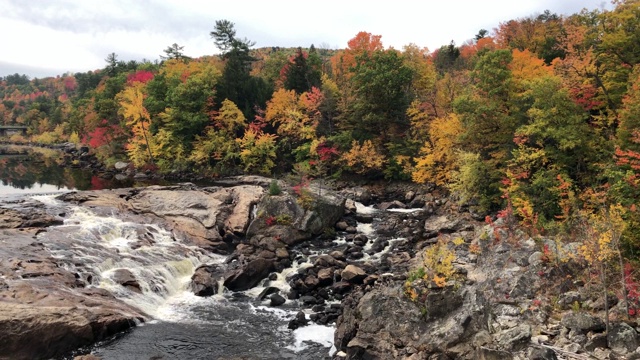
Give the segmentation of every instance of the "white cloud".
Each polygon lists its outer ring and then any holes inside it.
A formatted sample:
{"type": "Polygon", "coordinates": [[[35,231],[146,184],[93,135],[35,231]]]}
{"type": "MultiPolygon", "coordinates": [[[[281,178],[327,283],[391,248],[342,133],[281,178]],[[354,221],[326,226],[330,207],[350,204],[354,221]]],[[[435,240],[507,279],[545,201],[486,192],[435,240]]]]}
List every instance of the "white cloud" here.
{"type": "Polygon", "coordinates": [[[595,9],[601,6],[602,0],[486,0],[457,0],[420,2],[405,0],[383,1],[378,0],[366,1],[325,0],[321,2],[240,0],[223,2],[188,0],[125,1],[119,0],[86,1],[78,0],[0,0],[0,31],[3,35],[3,50],[0,54],[0,77],[7,63],[34,68],[53,69],[57,74],[67,71],[86,71],[104,67],[104,60],[109,53],[116,52],[121,60],[158,59],[163,49],[174,43],[184,46],[185,54],[192,56],[214,54],[216,50],[209,35],[217,19],[227,19],[235,23],[238,36],[248,38],[256,42],[256,46],[304,46],[326,44],[332,47],[345,47],[348,41],[361,30],[382,36],[383,44],[400,49],[410,43],[433,50],[454,40],[458,45],[473,37],[481,28],[492,30],[502,21],[539,13],[547,9],[559,13],[574,13],[584,7],[595,9]]]}

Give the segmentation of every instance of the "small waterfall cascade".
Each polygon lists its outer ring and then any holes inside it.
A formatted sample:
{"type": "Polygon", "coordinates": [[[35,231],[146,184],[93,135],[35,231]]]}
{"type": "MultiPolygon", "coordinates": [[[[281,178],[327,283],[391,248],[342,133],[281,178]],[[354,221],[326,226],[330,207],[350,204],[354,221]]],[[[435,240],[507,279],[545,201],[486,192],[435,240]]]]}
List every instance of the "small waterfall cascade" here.
{"type": "Polygon", "coordinates": [[[107,289],[118,298],[157,319],[167,318],[166,309],[161,308],[173,297],[180,296],[186,291],[192,274],[199,264],[222,262],[224,257],[204,253],[200,248],[187,245],[174,238],[170,232],[154,224],[143,224],[124,221],[114,216],[101,216],[84,207],[71,207],[69,216],[62,225],[50,228],[46,232],[39,234],[39,239],[66,270],[74,272],[90,286],[107,289]]]}

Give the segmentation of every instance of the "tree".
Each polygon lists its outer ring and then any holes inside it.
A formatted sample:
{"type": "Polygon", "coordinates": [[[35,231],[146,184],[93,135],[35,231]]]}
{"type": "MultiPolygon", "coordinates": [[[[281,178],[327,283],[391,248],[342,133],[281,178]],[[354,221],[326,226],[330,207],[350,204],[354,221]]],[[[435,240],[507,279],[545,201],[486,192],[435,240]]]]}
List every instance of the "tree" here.
{"type": "Polygon", "coordinates": [[[216,116],[214,118],[213,125],[208,128],[204,136],[197,136],[189,159],[198,165],[203,166],[212,167],[216,172],[227,173],[234,170],[240,150],[238,141],[236,139],[236,133],[243,130],[246,126],[246,118],[233,102],[225,100],[216,116]]]}
{"type": "Polygon", "coordinates": [[[120,105],[120,112],[124,118],[133,135],[127,146],[127,151],[130,158],[137,167],[143,165],[148,161],[152,163],[154,162],[153,156],[151,152],[150,136],[148,131],[150,120],[149,114],[143,104],[144,96],[144,82],[135,82],[129,86],[122,92],[118,94],[117,99],[120,105]],[[147,159],[140,155],[145,152],[149,155],[147,159]]]}
{"type": "Polygon", "coordinates": [[[222,51],[222,58],[226,61],[221,78],[216,87],[216,102],[221,104],[224,99],[228,99],[235,103],[243,112],[246,118],[253,118],[256,107],[263,108],[268,96],[271,92],[271,90],[263,78],[250,76],[251,64],[255,59],[250,54],[250,49],[255,43],[247,39],[237,39],[233,23],[227,20],[217,20],[215,30],[210,33],[211,37],[214,38],[216,46],[222,51]]]}
{"type": "Polygon", "coordinates": [[[217,20],[215,23],[215,29],[210,32],[210,36],[214,39],[214,43],[222,53],[223,56],[234,46],[236,31],[234,28],[234,23],[228,20],[217,20]]]}
{"type": "Polygon", "coordinates": [[[275,166],[276,150],[277,146],[275,141],[277,136],[272,134],[268,134],[251,128],[248,128],[243,137],[236,140],[240,146],[241,150],[240,155],[241,160],[244,166],[244,171],[251,173],[253,172],[265,175],[271,175],[271,170],[275,166]]]}
{"type": "Polygon", "coordinates": [[[370,140],[366,140],[361,144],[354,140],[351,145],[351,149],[340,157],[347,164],[347,169],[358,174],[365,174],[381,170],[386,158],[377,151],[374,145],[370,140]]]}
{"type": "Polygon", "coordinates": [[[296,53],[283,68],[284,78],[283,84],[285,89],[295,91],[299,94],[309,91],[313,87],[319,87],[321,83],[320,77],[321,73],[319,68],[315,68],[309,63],[308,59],[310,55],[304,51],[299,47],[296,52],[296,53]]]}
{"type": "Polygon", "coordinates": [[[444,118],[437,118],[430,124],[429,131],[429,140],[425,142],[420,151],[421,156],[417,158],[414,172],[412,174],[413,181],[419,183],[432,182],[439,186],[446,185],[450,182],[453,171],[457,168],[457,143],[459,135],[463,132],[462,124],[456,114],[451,114],[444,118]]]}
{"type": "Polygon", "coordinates": [[[162,51],[166,54],[164,55],[165,56],[161,55],[159,56],[164,60],[176,59],[181,60],[187,60],[191,59],[187,56],[185,56],[183,52],[184,46],[180,46],[176,43],[174,43],[166,48],[166,49],[162,51]]]}
{"type": "Polygon", "coordinates": [[[403,136],[407,129],[409,124],[406,113],[410,100],[408,92],[413,76],[412,70],[404,64],[403,60],[398,52],[394,50],[380,51],[366,52],[357,57],[357,63],[354,69],[354,75],[352,81],[354,92],[354,98],[346,110],[344,128],[354,131],[354,135],[358,139],[367,139],[378,138],[381,145],[403,136]]]}

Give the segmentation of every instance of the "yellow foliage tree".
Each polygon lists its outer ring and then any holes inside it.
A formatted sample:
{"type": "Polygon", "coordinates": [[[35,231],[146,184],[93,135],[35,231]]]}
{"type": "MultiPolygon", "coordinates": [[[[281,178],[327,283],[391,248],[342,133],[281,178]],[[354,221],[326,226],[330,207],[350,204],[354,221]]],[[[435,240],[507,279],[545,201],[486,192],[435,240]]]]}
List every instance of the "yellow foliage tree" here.
{"type": "Polygon", "coordinates": [[[151,151],[151,140],[148,131],[150,124],[150,116],[143,103],[145,96],[145,84],[141,82],[134,82],[119,93],[116,98],[120,106],[119,112],[124,118],[126,123],[133,135],[130,139],[127,145],[127,152],[129,157],[136,166],[140,166],[149,161],[153,162],[153,157],[151,151]],[[148,157],[141,155],[146,152],[148,157]]]}
{"type": "Polygon", "coordinates": [[[513,54],[513,58],[509,66],[514,81],[519,88],[523,88],[523,82],[536,78],[553,75],[553,66],[547,66],[542,59],[537,58],[535,54],[526,49],[523,52],[515,48],[512,53],[513,54]]]}
{"type": "Polygon", "coordinates": [[[266,175],[271,174],[271,169],[275,166],[276,150],[276,135],[265,133],[249,128],[241,139],[236,139],[241,148],[240,157],[244,167],[244,172],[254,172],[266,175]]]}
{"type": "Polygon", "coordinates": [[[347,152],[343,154],[341,158],[352,171],[359,174],[364,174],[374,170],[380,170],[385,162],[385,157],[377,151],[371,140],[365,140],[361,145],[355,140],[353,140],[351,149],[347,152]]]}
{"type": "Polygon", "coordinates": [[[451,179],[452,174],[457,167],[457,161],[456,148],[458,136],[463,132],[463,127],[461,122],[456,114],[452,113],[443,118],[437,118],[431,122],[428,132],[429,134],[429,141],[425,143],[420,152],[421,156],[415,159],[416,164],[415,169],[412,174],[412,180],[418,183],[432,182],[438,185],[446,185],[451,179]]]}

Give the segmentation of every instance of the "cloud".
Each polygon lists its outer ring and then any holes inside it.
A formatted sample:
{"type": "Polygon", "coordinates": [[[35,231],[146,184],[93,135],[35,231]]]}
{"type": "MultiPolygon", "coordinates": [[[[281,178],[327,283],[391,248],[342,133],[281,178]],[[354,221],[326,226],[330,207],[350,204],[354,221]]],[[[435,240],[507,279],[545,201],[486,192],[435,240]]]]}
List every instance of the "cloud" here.
{"type": "MultiPolygon", "coordinates": [[[[0,0],[0,33],[9,35],[3,37],[3,51],[0,55],[0,62],[20,66],[67,71],[86,71],[104,67],[106,56],[114,51],[123,60],[157,60],[164,49],[175,42],[184,47],[185,54],[194,57],[218,53],[208,33],[214,28],[215,20],[227,19],[235,23],[238,36],[255,41],[257,47],[270,46],[293,47],[326,44],[334,48],[343,48],[360,30],[382,35],[383,44],[399,49],[410,43],[433,50],[454,40],[458,45],[473,37],[482,28],[492,31],[502,21],[542,12],[546,9],[559,13],[577,12],[583,7],[598,8],[603,0],[495,0],[484,2],[473,0],[451,0],[435,2],[416,2],[412,0],[382,0],[358,1],[330,0],[312,4],[289,0],[271,1],[258,0],[212,1],[190,0],[103,0],[97,1],[75,0],[0,0]]],[[[0,75],[4,71],[0,64],[0,75]]]]}

